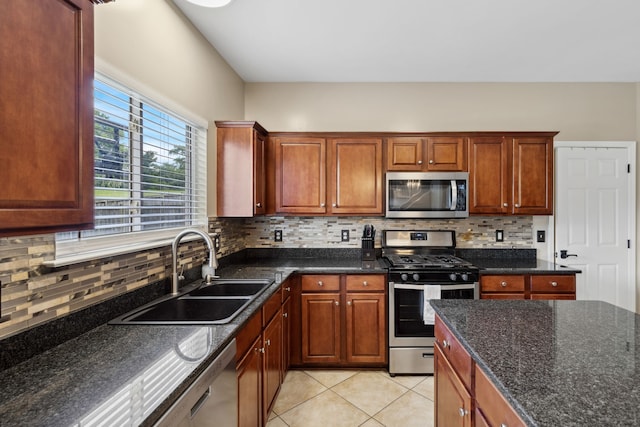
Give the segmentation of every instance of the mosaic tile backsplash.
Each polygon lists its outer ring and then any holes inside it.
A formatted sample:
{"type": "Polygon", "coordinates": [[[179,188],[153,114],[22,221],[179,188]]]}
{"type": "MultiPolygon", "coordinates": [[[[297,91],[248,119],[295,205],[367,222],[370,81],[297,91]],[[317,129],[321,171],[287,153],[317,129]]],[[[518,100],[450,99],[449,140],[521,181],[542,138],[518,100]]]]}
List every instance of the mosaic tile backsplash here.
{"type": "MultiPolygon", "coordinates": [[[[0,238],[0,339],[13,335],[49,321],[170,277],[171,259],[170,246],[128,254],[98,259],[59,268],[45,268],[41,262],[54,259],[54,234],[23,237],[0,238]]],[[[276,216],[244,219],[215,219],[210,222],[210,229],[221,235],[221,249],[218,256],[222,257],[247,248],[359,248],[364,224],[373,224],[377,230],[407,228],[440,229],[455,230],[459,248],[528,248],[533,247],[532,217],[477,217],[453,220],[392,220],[383,218],[341,217],[283,217],[276,216]],[[505,242],[495,242],[495,229],[504,229],[505,242]],[[282,230],[283,242],[274,242],[274,230],[282,230]],[[349,230],[350,242],[341,242],[341,230],[349,230]]],[[[187,269],[199,266],[205,260],[206,250],[200,241],[182,243],[180,250],[181,264],[187,269]]],[[[376,247],[380,247],[380,233],[376,234],[376,247]]]]}

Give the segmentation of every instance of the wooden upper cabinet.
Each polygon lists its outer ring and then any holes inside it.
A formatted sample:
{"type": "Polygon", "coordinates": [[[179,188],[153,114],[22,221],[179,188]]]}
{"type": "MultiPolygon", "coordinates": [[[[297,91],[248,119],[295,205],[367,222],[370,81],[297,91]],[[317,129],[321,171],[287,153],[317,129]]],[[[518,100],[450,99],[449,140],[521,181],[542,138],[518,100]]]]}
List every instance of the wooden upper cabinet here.
{"type": "Polygon", "coordinates": [[[481,136],[469,138],[469,186],[468,201],[470,214],[508,214],[510,184],[508,171],[509,167],[509,156],[507,142],[503,136],[481,136]]]}
{"type": "Polygon", "coordinates": [[[382,188],[383,184],[382,161],[382,139],[371,138],[367,139],[329,139],[328,144],[328,197],[330,204],[328,211],[334,214],[382,214],[383,210],[382,188]]]}
{"type": "Polygon", "coordinates": [[[256,122],[216,122],[217,130],[217,215],[223,217],[249,217],[266,214],[266,186],[267,132],[256,122]]]}
{"type": "Polygon", "coordinates": [[[93,121],[94,29],[93,4],[88,0],[41,0],[35,8],[32,2],[18,1],[3,2],[0,18],[0,162],[0,236],[85,229],[93,227],[94,188],[93,171],[93,121]]]}
{"type": "Polygon", "coordinates": [[[512,139],[513,177],[513,214],[544,215],[553,215],[553,137],[544,136],[516,137],[512,139]]]}
{"type": "Polygon", "coordinates": [[[554,131],[537,134],[474,136],[469,139],[469,214],[549,215],[553,215],[553,141],[554,131]]]}
{"type": "Polygon", "coordinates": [[[387,139],[387,170],[392,171],[463,171],[467,170],[466,151],[466,138],[461,136],[428,136],[423,137],[396,137],[387,139]]]}
{"type": "Polygon", "coordinates": [[[323,214],[327,212],[326,203],[326,142],[325,138],[305,137],[276,137],[275,145],[276,186],[275,190],[276,204],[276,211],[280,213],[315,214],[323,214]]]}

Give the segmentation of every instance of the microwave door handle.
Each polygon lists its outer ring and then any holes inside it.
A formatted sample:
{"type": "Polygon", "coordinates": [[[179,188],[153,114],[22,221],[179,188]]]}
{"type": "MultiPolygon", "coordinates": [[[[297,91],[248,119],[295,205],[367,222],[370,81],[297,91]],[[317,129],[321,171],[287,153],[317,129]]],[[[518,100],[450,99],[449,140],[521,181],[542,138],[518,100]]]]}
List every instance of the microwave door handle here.
{"type": "Polygon", "coordinates": [[[451,181],[452,201],[450,210],[455,212],[457,205],[457,196],[458,198],[457,184],[456,180],[451,180],[451,181]]]}

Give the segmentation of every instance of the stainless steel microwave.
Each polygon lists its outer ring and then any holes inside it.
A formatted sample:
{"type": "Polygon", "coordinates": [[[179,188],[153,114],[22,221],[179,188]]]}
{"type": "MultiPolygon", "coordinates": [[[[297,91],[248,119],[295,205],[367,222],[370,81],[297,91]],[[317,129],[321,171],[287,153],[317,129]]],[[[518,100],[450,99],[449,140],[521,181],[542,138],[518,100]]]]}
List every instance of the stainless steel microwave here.
{"type": "Polygon", "coordinates": [[[469,174],[465,172],[387,172],[386,177],[386,217],[391,218],[461,218],[468,217],[468,182],[469,174]]]}

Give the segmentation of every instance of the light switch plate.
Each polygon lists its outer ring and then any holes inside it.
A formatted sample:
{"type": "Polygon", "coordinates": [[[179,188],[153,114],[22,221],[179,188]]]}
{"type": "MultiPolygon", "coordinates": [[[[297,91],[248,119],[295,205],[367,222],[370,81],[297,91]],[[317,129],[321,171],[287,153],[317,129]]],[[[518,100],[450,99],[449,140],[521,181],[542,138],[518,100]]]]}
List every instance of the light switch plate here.
{"type": "Polygon", "coordinates": [[[546,235],[545,230],[537,230],[536,234],[536,238],[537,242],[541,242],[539,243],[545,242],[546,238],[545,233],[546,235]]]}

